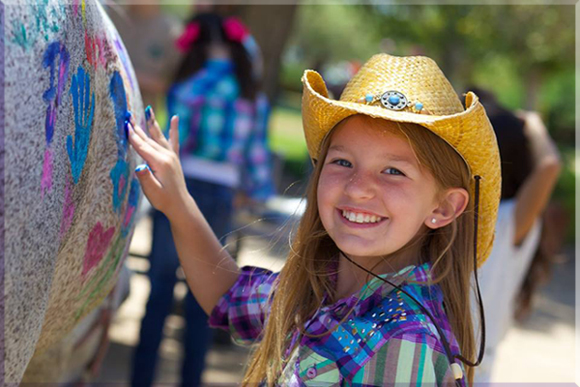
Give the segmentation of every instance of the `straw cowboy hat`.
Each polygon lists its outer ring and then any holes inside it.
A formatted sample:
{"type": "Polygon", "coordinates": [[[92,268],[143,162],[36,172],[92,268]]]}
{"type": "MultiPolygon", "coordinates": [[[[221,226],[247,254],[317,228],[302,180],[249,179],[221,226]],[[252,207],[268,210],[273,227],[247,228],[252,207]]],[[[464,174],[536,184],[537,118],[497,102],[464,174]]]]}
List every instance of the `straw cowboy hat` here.
{"type": "Polygon", "coordinates": [[[426,57],[398,57],[385,54],[379,54],[372,57],[349,82],[339,100],[329,99],[326,85],[319,73],[307,69],[302,77],[303,87],[302,112],[305,135],[309,153],[314,162],[318,158],[321,142],[334,126],[350,115],[361,114],[397,122],[415,123],[428,129],[448,143],[465,160],[470,172],[470,198],[475,201],[476,225],[477,266],[481,266],[488,257],[492,248],[501,188],[500,158],[495,134],[483,107],[474,93],[468,92],[465,97],[465,110],[451,85],[434,61],[426,57]]]}

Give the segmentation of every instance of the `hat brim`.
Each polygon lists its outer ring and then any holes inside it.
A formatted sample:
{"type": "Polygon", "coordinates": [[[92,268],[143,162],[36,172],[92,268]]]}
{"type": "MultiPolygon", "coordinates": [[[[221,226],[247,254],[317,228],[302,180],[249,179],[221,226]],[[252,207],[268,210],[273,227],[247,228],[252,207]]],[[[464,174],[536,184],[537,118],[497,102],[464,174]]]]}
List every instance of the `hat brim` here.
{"type": "MultiPolygon", "coordinates": [[[[330,99],[323,79],[316,71],[306,70],[302,79],[303,85],[302,110],[303,126],[309,154],[313,160],[318,159],[321,144],[326,135],[343,119],[356,114],[362,114],[395,122],[418,124],[431,131],[450,145],[465,161],[472,177],[480,175],[478,230],[478,267],[489,257],[493,243],[495,226],[501,191],[501,175],[499,153],[495,134],[483,107],[474,93],[468,92],[465,100],[466,110],[455,114],[442,116],[390,110],[376,105],[330,99]]],[[[475,198],[475,180],[471,178],[470,197],[475,198]]]]}

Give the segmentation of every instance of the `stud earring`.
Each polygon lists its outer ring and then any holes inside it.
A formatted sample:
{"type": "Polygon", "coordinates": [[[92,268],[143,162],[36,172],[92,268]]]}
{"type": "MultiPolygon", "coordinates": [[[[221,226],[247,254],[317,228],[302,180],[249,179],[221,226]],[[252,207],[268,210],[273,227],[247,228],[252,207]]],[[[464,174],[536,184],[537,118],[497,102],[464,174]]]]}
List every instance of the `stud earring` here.
{"type": "Polygon", "coordinates": [[[432,224],[435,224],[436,223],[436,219],[434,217],[431,221],[432,224]]]}

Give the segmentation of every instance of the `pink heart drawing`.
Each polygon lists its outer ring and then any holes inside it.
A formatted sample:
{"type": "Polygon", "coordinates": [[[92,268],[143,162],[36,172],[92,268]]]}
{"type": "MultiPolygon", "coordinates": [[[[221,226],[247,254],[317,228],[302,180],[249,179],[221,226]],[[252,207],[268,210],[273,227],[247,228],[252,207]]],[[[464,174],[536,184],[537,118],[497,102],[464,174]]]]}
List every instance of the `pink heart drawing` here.
{"type": "Polygon", "coordinates": [[[100,263],[110,243],[115,231],[115,227],[111,227],[105,231],[101,223],[98,221],[92,230],[89,235],[84,260],[82,275],[84,278],[89,271],[100,263]]]}

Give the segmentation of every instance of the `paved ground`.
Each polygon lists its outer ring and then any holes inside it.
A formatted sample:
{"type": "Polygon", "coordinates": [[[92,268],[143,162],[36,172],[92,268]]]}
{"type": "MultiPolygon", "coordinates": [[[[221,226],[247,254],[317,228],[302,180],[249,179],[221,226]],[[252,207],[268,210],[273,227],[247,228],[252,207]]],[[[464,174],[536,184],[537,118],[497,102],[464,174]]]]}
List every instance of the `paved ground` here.
{"type": "MultiPolygon", "coordinates": [[[[574,331],[574,291],[575,265],[572,249],[569,249],[567,262],[555,268],[553,279],[537,298],[535,311],[526,323],[512,328],[499,349],[498,366],[494,375],[494,382],[545,383],[550,386],[556,383],[573,383],[575,375],[574,331]]],[[[149,289],[149,282],[144,274],[134,274],[131,280],[131,295],[118,312],[110,331],[111,344],[97,383],[128,383],[129,363],[138,338],[138,331],[149,289]]],[[[248,349],[231,345],[227,346],[214,345],[208,356],[208,365],[203,377],[205,384],[214,386],[235,384],[240,381],[248,353],[248,349]]],[[[161,345],[160,362],[157,373],[159,383],[178,383],[179,365],[182,351],[180,341],[184,320],[178,315],[171,315],[166,324],[165,331],[166,336],[161,345]]],[[[278,245],[268,246],[262,238],[250,237],[244,239],[239,259],[241,264],[256,264],[276,269],[282,265],[283,236],[278,245]]],[[[138,225],[131,249],[132,252],[147,254],[150,244],[150,222],[146,217],[138,225]]],[[[146,272],[148,264],[144,259],[129,257],[128,266],[138,272],[146,272]]],[[[176,297],[181,298],[187,289],[183,283],[176,288],[176,297]]]]}

